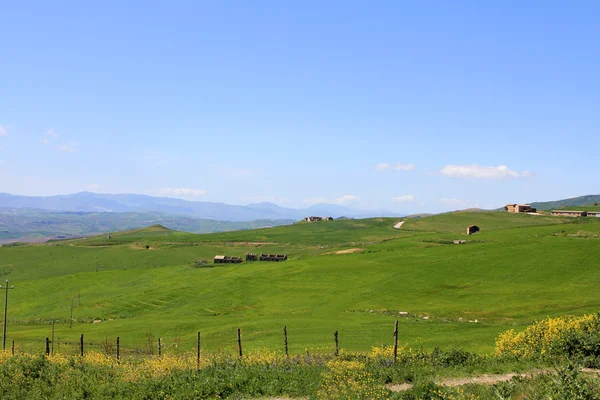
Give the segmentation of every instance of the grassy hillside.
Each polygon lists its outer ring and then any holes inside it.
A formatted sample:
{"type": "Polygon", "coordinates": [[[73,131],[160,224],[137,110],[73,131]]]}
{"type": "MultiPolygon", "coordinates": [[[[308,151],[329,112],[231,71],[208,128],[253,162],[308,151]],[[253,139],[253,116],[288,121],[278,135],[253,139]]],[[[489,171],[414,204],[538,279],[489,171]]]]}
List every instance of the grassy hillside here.
{"type": "Polygon", "coordinates": [[[600,219],[564,218],[491,212],[459,212],[407,220],[401,230],[392,227],[399,220],[386,218],[318,222],[256,230],[198,235],[168,230],[159,226],[101,236],[43,244],[0,248],[0,274],[17,288],[9,293],[9,338],[24,346],[42,348],[44,338],[50,335],[50,319],[59,319],[56,329],[57,341],[76,342],[81,333],[97,344],[106,337],[120,336],[124,346],[142,348],[148,344],[147,336],[161,337],[170,349],[193,347],[197,330],[202,332],[205,347],[230,351],[235,345],[236,328],[242,328],[246,348],[282,348],[282,325],[288,326],[290,349],[295,352],[332,345],[333,331],[339,330],[341,348],[365,350],[376,344],[390,343],[394,319],[401,318],[401,341],[412,346],[454,346],[477,351],[491,351],[497,333],[513,327],[517,328],[546,316],[597,311],[600,306],[600,294],[594,290],[600,280],[595,264],[600,254],[600,219]],[[215,254],[243,256],[246,252],[287,253],[290,260],[280,263],[257,262],[196,268],[195,260],[212,260],[215,254]],[[464,232],[469,224],[479,225],[481,232],[469,237],[464,232]],[[75,304],[73,330],[68,323],[72,296],[75,304]],[[467,244],[453,245],[455,239],[467,239],[467,244]]]}
{"type": "Polygon", "coordinates": [[[550,210],[562,208],[569,208],[588,205],[596,203],[600,203],[600,195],[586,195],[573,198],[566,199],[554,201],[542,202],[537,202],[531,203],[531,206],[540,210],[550,210]]]}
{"type": "Polygon", "coordinates": [[[591,205],[575,206],[565,206],[560,208],[560,209],[573,210],[587,211],[594,212],[600,212],[600,205],[596,205],[592,204],[591,205]]]}

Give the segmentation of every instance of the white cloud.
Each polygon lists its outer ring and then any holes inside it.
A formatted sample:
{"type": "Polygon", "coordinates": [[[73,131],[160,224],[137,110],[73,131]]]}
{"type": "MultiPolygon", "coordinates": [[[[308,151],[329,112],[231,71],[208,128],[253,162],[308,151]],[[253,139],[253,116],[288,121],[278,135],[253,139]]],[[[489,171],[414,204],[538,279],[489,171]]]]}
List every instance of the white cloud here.
{"type": "Polygon", "coordinates": [[[95,184],[90,184],[86,186],[86,189],[91,190],[95,190],[101,187],[99,186],[101,185],[95,184]]]}
{"type": "Polygon", "coordinates": [[[48,129],[45,134],[45,135],[54,139],[58,138],[59,137],[58,133],[57,135],[53,129],[48,129]]]}
{"type": "Polygon", "coordinates": [[[475,179],[512,179],[531,175],[527,170],[522,173],[511,170],[505,165],[495,166],[482,166],[475,164],[470,165],[445,165],[440,172],[444,176],[456,178],[475,179]]]}
{"type": "Polygon", "coordinates": [[[335,202],[338,204],[345,204],[349,203],[360,202],[361,200],[358,196],[350,195],[345,195],[335,199],[335,202]]]}
{"type": "Polygon", "coordinates": [[[178,188],[163,188],[152,192],[155,192],[164,196],[202,196],[206,195],[208,191],[205,189],[200,189],[178,188]]]}
{"type": "Polygon", "coordinates": [[[402,203],[407,203],[414,202],[415,200],[415,196],[411,195],[404,195],[400,196],[394,197],[392,199],[393,202],[402,203]]]}
{"type": "MultiPolygon", "coordinates": [[[[55,133],[53,129],[48,129],[44,134],[43,138],[39,141],[45,145],[48,145],[51,140],[54,140],[58,138],[60,136],[59,135],[55,133]]],[[[67,150],[62,150],[61,148],[61,151],[69,151],[67,150]]],[[[63,145],[64,146],[68,147],[69,146],[63,145]]]]}
{"type": "Polygon", "coordinates": [[[59,146],[58,147],[59,150],[63,152],[74,153],[72,152],[77,152],[79,151],[78,147],[78,143],[70,142],[72,143],[63,144],[59,146]]]}
{"type": "Polygon", "coordinates": [[[0,136],[8,136],[8,131],[6,127],[2,126],[0,126],[0,136]]]}
{"type": "Polygon", "coordinates": [[[413,171],[415,168],[414,164],[396,164],[395,168],[393,169],[397,170],[408,171],[413,171]]]}
{"type": "Polygon", "coordinates": [[[387,163],[380,163],[375,166],[375,170],[379,171],[383,171],[391,168],[391,165],[387,163]]]}
{"type": "Polygon", "coordinates": [[[392,164],[386,163],[379,163],[373,168],[377,171],[383,171],[391,169],[399,171],[413,171],[416,167],[412,164],[404,164],[398,163],[393,166],[392,164]]]}

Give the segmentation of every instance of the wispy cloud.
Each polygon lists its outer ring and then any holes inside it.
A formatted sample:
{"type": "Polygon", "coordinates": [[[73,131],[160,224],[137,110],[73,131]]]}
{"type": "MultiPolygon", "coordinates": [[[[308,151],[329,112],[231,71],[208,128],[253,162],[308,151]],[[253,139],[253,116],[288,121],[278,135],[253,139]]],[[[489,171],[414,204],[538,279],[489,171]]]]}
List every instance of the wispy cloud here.
{"type": "Polygon", "coordinates": [[[391,168],[391,164],[385,163],[380,163],[376,165],[375,168],[376,171],[383,171],[391,168]]]}
{"type": "Polygon", "coordinates": [[[90,184],[86,186],[86,189],[89,190],[96,190],[100,188],[100,185],[98,184],[90,184]]]}
{"type": "Polygon", "coordinates": [[[54,139],[58,138],[59,137],[58,133],[57,135],[53,129],[48,129],[45,134],[45,135],[54,139]]]}
{"type": "Polygon", "coordinates": [[[397,163],[394,165],[387,163],[379,163],[373,168],[377,171],[393,170],[400,171],[413,171],[415,168],[414,164],[401,163],[397,163]]]}
{"type": "Polygon", "coordinates": [[[475,164],[470,165],[445,165],[439,173],[445,176],[454,178],[473,179],[513,179],[531,176],[531,172],[525,171],[520,173],[509,169],[506,165],[492,166],[483,166],[475,164]]]}
{"type": "Polygon", "coordinates": [[[345,204],[352,203],[361,202],[361,200],[358,196],[352,195],[345,195],[335,199],[335,202],[339,204],[345,204]]]}
{"type": "Polygon", "coordinates": [[[401,196],[393,197],[392,200],[393,202],[402,203],[410,203],[416,201],[415,196],[411,195],[403,195],[401,196]]]}
{"type": "Polygon", "coordinates": [[[58,145],[58,149],[62,152],[64,152],[71,153],[78,152],[79,150],[78,148],[79,144],[75,142],[69,142],[71,143],[66,143],[59,146],[58,145]]]}
{"type": "Polygon", "coordinates": [[[58,138],[60,136],[52,129],[48,129],[44,134],[44,135],[40,141],[45,145],[47,145],[52,141],[58,138]]]}
{"type": "Polygon", "coordinates": [[[4,126],[0,126],[0,136],[8,136],[8,129],[4,126]]]}
{"type": "Polygon", "coordinates": [[[150,192],[158,194],[164,196],[192,196],[197,197],[206,195],[208,191],[205,189],[201,189],[179,188],[163,188],[161,189],[149,191],[150,192]]]}
{"type": "Polygon", "coordinates": [[[415,165],[413,164],[396,164],[394,168],[396,170],[408,171],[412,171],[415,169],[415,165]]]}

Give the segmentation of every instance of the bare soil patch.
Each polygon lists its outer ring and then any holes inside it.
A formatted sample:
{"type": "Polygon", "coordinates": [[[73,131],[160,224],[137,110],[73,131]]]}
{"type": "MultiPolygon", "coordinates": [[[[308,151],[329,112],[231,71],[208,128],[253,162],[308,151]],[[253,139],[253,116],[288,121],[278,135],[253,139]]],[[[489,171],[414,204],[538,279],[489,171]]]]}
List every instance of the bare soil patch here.
{"type": "Polygon", "coordinates": [[[336,251],[325,253],[323,254],[349,254],[363,251],[365,249],[361,248],[350,248],[352,249],[348,249],[336,251]]]}
{"type": "Polygon", "coordinates": [[[401,229],[401,228],[405,222],[406,221],[400,221],[394,225],[394,228],[397,229],[401,229]]]}

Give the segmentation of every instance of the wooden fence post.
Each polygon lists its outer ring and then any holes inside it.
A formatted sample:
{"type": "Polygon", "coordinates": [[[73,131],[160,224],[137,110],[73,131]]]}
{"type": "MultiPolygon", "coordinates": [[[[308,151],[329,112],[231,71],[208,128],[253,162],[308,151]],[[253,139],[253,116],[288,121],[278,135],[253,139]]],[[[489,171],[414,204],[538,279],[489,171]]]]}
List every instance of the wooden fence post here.
{"type": "Polygon", "coordinates": [[[285,350],[286,357],[289,357],[288,348],[287,328],[285,325],[283,331],[284,332],[284,336],[285,350]]]}
{"type": "Polygon", "coordinates": [[[158,357],[161,357],[161,339],[159,336],[158,341],[158,357]]]}
{"type": "Polygon", "coordinates": [[[239,353],[239,357],[241,357],[243,356],[242,347],[241,336],[241,332],[240,328],[237,329],[238,343],[239,353]]]}
{"type": "Polygon", "coordinates": [[[14,357],[15,353],[15,341],[13,338],[12,343],[12,354],[14,357]]]}
{"type": "Polygon", "coordinates": [[[201,348],[201,334],[199,331],[197,334],[197,367],[199,370],[200,366],[201,348]]]}
{"type": "Polygon", "coordinates": [[[339,354],[339,345],[338,336],[338,332],[337,329],[334,333],[335,345],[335,356],[338,356],[339,354]]]}
{"type": "Polygon", "coordinates": [[[116,340],[116,358],[118,362],[120,359],[120,337],[117,337],[116,340]]]}
{"type": "Polygon", "coordinates": [[[49,356],[50,352],[50,347],[49,340],[48,336],[45,341],[45,348],[46,346],[45,350],[46,356],[49,356]]]}
{"type": "Polygon", "coordinates": [[[398,340],[398,320],[395,321],[394,334],[394,345],[393,352],[394,358],[394,362],[395,364],[397,360],[398,340]]]}
{"type": "Polygon", "coordinates": [[[84,355],[84,334],[81,334],[80,343],[80,351],[82,358],[84,355]]]}

